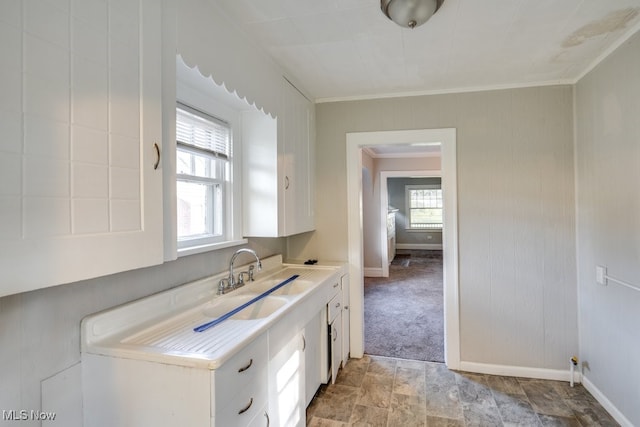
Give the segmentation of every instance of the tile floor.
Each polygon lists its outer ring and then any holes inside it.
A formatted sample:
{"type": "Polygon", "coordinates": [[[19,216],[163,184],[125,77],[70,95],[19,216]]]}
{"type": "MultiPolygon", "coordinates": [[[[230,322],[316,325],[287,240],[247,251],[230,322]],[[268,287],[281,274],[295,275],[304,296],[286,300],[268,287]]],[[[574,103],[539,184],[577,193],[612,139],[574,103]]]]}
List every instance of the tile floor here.
{"type": "Polygon", "coordinates": [[[335,385],[322,386],[307,410],[307,426],[318,427],[359,426],[386,426],[393,427],[428,426],[609,426],[618,426],[616,422],[582,386],[577,384],[572,388],[565,382],[506,377],[449,371],[444,364],[371,356],[366,356],[361,359],[353,359],[340,371],[335,385]]]}

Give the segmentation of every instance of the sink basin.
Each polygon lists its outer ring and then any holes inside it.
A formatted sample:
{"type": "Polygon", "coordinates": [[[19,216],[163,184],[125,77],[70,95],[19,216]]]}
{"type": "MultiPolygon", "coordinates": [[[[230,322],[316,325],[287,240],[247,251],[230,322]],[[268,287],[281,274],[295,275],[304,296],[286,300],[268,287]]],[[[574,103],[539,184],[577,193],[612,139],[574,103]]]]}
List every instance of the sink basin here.
{"type": "MultiPolygon", "coordinates": [[[[300,294],[306,291],[315,285],[314,282],[302,279],[296,279],[278,289],[269,295],[278,295],[283,296],[300,294]]],[[[282,279],[270,279],[268,280],[262,281],[248,286],[249,289],[257,293],[262,293],[267,291],[282,282],[282,279]]]]}
{"type": "MultiPolygon", "coordinates": [[[[244,320],[258,319],[268,317],[287,303],[287,301],[276,297],[268,296],[248,306],[231,316],[229,319],[244,320]]],[[[214,301],[206,305],[203,309],[203,314],[208,317],[213,318],[218,318],[230,312],[255,298],[257,295],[238,295],[218,299],[220,301],[214,301]]]]}

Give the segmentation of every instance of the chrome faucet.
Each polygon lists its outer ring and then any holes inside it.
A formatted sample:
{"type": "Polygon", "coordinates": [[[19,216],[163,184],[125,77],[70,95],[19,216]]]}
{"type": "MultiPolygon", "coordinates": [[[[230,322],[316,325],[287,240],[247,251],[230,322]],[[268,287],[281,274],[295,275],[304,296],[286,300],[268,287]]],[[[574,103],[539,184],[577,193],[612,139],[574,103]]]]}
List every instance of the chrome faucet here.
{"type": "Polygon", "coordinates": [[[236,251],[231,258],[229,265],[229,276],[220,280],[218,290],[218,294],[223,294],[227,291],[235,289],[244,285],[245,281],[244,276],[246,275],[250,282],[254,280],[255,265],[251,265],[248,270],[239,273],[237,282],[234,273],[234,263],[237,257],[242,253],[249,253],[255,257],[256,261],[257,270],[260,271],[262,267],[260,259],[254,250],[246,248],[241,248],[236,251]]]}

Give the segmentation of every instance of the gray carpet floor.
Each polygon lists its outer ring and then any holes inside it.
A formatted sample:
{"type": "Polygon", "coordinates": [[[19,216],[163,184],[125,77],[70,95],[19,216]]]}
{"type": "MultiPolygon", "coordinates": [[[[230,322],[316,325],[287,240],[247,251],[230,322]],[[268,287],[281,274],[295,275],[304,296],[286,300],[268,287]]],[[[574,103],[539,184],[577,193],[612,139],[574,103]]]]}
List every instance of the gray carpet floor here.
{"type": "Polygon", "coordinates": [[[405,251],[396,255],[391,265],[388,278],[364,278],[364,316],[365,354],[433,362],[444,362],[443,272],[442,251],[405,251]]]}

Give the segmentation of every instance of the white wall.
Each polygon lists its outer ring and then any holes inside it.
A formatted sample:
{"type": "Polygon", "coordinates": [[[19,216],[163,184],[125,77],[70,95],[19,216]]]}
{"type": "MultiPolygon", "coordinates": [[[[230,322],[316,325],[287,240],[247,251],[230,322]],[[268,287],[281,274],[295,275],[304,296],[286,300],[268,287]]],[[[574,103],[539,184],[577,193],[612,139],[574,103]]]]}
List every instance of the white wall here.
{"type": "Polygon", "coordinates": [[[576,90],[577,242],[580,335],[581,357],[587,381],[600,392],[634,425],[640,425],[640,318],[640,292],[611,283],[606,287],[595,284],[595,265],[606,266],[610,275],[640,286],[640,32],[624,44],[578,83],[576,90]]]}
{"type": "Polygon", "coordinates": [[[322,260],[347,260],[347,205],[345,144],[347,132],[436,128],[457,128],[461,341],[461,360],[477,363],[566,370],[569,357],[578,352],[575,265],[572,86],[551,87],[321,104],[317,105],[317,233],[305,238],[298,257],[316,257],[322,260]]]}

